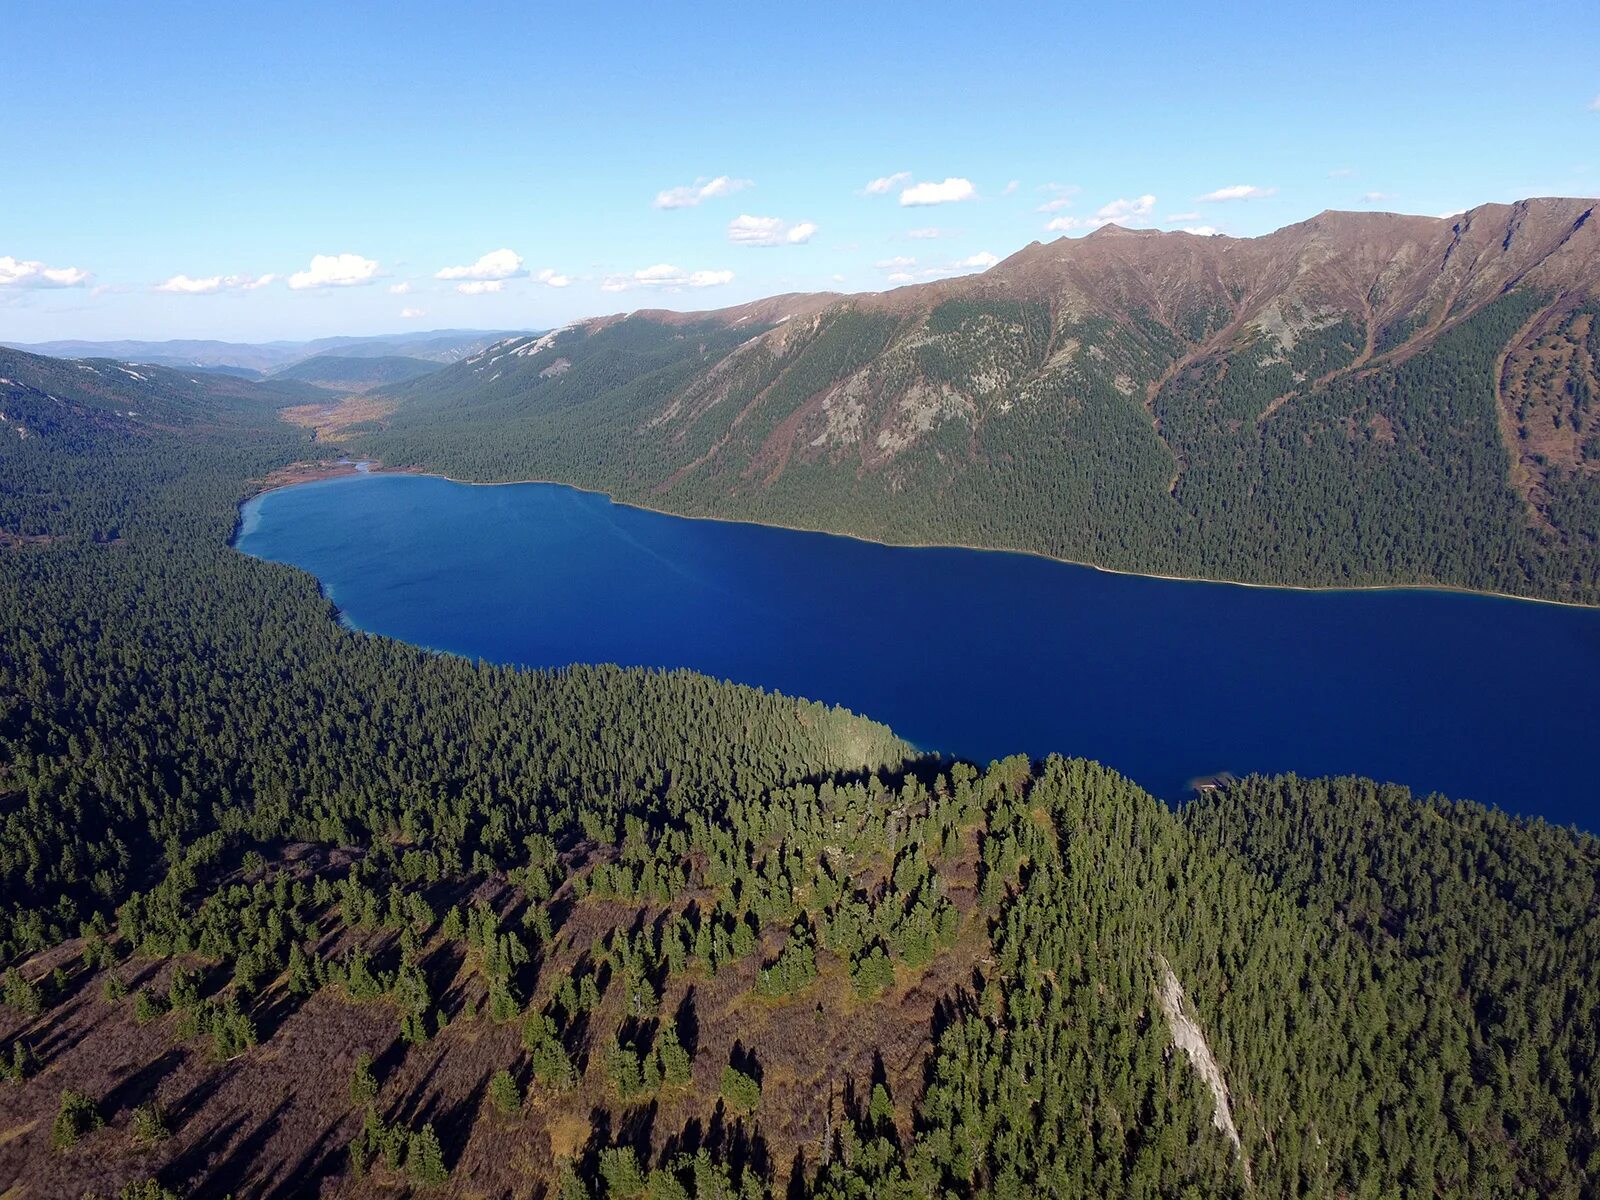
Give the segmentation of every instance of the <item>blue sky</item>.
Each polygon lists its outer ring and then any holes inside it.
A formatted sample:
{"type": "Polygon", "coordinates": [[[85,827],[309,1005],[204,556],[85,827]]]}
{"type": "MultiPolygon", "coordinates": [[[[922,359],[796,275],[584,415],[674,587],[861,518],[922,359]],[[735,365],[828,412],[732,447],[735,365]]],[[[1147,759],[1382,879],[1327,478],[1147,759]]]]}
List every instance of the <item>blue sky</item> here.
{"type": "Polygon", "coordinates": [[[254,340],[446,327],[545,327],[590,314],[647,307],[714,308],[789,289],[865,291],[977,268],[1036,239],[1079,235],[1100,220],[1256,235],[1332,207],[1435,214],[1533,195],[1600,194],[1600,4],[1356,3],[1311,6],[1165,4],[547,5],[47,3],[7,0],[0,126],[0,339],[217,337],[254,340]]]}

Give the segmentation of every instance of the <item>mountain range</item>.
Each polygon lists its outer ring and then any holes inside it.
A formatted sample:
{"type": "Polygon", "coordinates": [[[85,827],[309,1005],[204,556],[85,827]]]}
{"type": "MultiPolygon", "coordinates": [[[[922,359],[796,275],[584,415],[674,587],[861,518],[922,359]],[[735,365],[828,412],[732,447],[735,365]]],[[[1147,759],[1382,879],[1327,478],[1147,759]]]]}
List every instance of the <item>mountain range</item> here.
{"type": "Polygon", "coordinates": [[[1452,218],[1334,212],[1249,239],[1106,226],[1086,237],[1031,244],[983,273],[862,295],[792,294],[704,314],[647,310],[583,320],[548,334],[507,337],[425,378],[377,390],[385,422],[359,445],[391,465],[430,467],[471,479],[555,478],[682,514],[744,517],[904,542],[948,542],[1025,549],[1118,569],[1274,583],[1447,585],[1592,602],[1600,597],[1600,232],[1591,199],[1536,199],[1477,207],[1452,218]]]}
{"type": "Polygon", "coordinates": [[[272,374],[317,356],[334,355],[344,359],[388,357],[403,357],[439,364],[457,361],[508,335],[510,331],[438,330],[422,332],[371,336],[335,336],[303,341],[278,341],[263,343],[245,343],[213,340],[117,341],[60,340],[34,344],[0,343],[40,355],[71,358],[103,358],[181,368],[229,368],[246,373],[272,374]]]}

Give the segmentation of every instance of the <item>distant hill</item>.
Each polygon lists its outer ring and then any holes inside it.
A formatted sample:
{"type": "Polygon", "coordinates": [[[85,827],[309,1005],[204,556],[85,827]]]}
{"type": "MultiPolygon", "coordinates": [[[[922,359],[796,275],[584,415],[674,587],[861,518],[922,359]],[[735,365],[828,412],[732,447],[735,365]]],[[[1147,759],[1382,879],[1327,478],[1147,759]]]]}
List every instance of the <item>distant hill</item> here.
{"type": "Polygon", "coordinates": [[[101,357],[158,365],[205,368],[232,367],[262,372],[306,356],[300,343],[281,342],[254,344],[209,340],[140,341],[136,340],[93,341],[69,339],[30,344],[20,343],[12,347],[37,354],[63,358],[82,358],[101,357]]]}
{"type": "Polygon", "coordinates": [[[427,379],[384,389],[389,424],[361,445],[393,465],[432,465],[460,478],[556,478],[684,514],[737,516],[908,542],[951,542],[1026,549],[1122,569],[1261,582],[1328,585],[1424,582],[1600,602],[1600,229],[1590,200],[1539,199],[1479,207],[1452,219],[1333,211],[1254,239],[1106,227],[1085,238],[1032,244],[984,273],[862,296],[790,295],[711,313],[638,312],[583,321],[549,335],[508,339],[427,379]]]}
{"type": "Polygon", "coordinates": [[[513,331],[437,330],[370,337],[338,336],[299,342],[242,343],[211,340],[136,341],[105,341],[61,340],[13,347],[44,355],[68,358],[102,357],[176,367],[243,368],[267,374],[316,356],[334,353],[346,358],[361,358],[399,356],[446,363],[474,354],[513,331]]]}
{"type": "Polygon", "coordinates": [[[195,366],[189,369],[199,372],[206,372],[233,376],[239,378],[256,381],[262,380],[266,377],[262,371],[247,367],[222,365],[214,366],[195,366]]]}
{"type": "Polygon", "coordinates": [[[0,347],[0,419],[23,439],[56,426],[79,433],[88,425],[101,428],[113,427],[129,432],[179,429],[192,426],[223,428],[259,426],[263,415],[326,397],[319,389],[300,381],[251,381],[221,371],[179,371],[171,368],[106,359],[63,360],[0,347]]]}
{"type": "Polygon", "coordinates": [[[271,378],[304,382],[325,389],[347,392],[363,392],[375,387],[404,382],[440,370],[441,363],[418,358],[394,355],[364,357],[323,354],[296,363],[275,373],[271,378]]]}
{"type": "Polygon", "coordinates": [[[401,356],[441,363],[453,362],[479,352],[507,336],[517,336],[515,331],[442,330],[413,334],[402,334],[371,338],[347,337],[331,337],[318,339],[305,343],[302,348],[308,356],[334,353],[347,358],[401,356]]]}

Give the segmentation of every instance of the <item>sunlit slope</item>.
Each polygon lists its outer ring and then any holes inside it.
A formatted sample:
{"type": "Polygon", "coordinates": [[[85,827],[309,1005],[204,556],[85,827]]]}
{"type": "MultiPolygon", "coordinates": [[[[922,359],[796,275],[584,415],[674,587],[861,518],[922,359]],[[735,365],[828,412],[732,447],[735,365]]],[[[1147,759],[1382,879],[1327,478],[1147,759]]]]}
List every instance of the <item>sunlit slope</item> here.
{"type": "Polygon", "coordinates": [[[507,340],[428,379],[386,391],[396,410],[360,446],[394,465],[425,465],[473,479],[557,478],[677,512],[749,517],[902,541],[942,541],[1024,548],[1124,569],[1288,584],[1429,582],[1587,601],[1600,599],[1599,231],[1588,200],[1534,200],[1479,208],[1452,219],[1331,212],[1254,240],[1106,228],[1086,238],[1030,246],[983,274],[859,297],[789,296],[704,315],[643,312],[579,323],[550,335],[507,340]]]}

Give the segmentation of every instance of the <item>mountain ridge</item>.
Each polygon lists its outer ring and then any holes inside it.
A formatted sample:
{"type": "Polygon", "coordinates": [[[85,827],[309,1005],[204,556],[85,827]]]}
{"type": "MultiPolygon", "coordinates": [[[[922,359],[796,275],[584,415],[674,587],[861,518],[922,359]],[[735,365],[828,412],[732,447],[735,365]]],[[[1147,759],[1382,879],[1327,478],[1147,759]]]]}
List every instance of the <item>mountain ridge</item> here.
{"type": "Polygon", "coordinates": [[[338,335],[302,341],[282,340],[254,343],[213,339],[105,340],[64,339],[37,343],[0,343],[23,352],[62,358],[111,358],[172,367],[178,369],[228,367],[258,370],[267,375],[319,355],[335,354],[342,357],[373,357],[397,355],[447,363],[472,352],[512,331],[444,329],[368,336],[338,335]]]}
{"type": "MultiPolygon", "coordinates": [[[[1560,247],[1547,245],[1552,236],[1563,245],[1569,236],[1586,225],[1599,198],[1535,197],[1511,203],[1486,203],[1453,215],[1437,217],[1398,213],[1329,209],[1265,234],[1243,237],[1223,233],[1197,234],[1186,231],[1127,227],[1112,221],[1080,237],[1061,236],[1050,241],[1034,240],[980,273],[855,293],[817,292],[784,293],[749,302],[707,310],[639,309],[602,314],[570,322],[564,329],[610,323],[630,317],[682,322],[718,320],[731,324],[748,319],[761,319],[788,306],[792,315],[803,315],[820,304],[883,301],[887,298],[935,295],[961,289],[975,280],[996,281],[1044,256],[1062,252],[1086,254],[1127,238],[1164,247],[1215,244],[1226,248],[1261,246],[1305,233],[1349,238],[1378,228],[1391,236],[1402,234],[1410,239],[1450,237],[1450,252],[1458,245],[1467,246],[1488,226],[1499,235],[1503,251],[1512,241],[1532,238],[1551,251],[1560,247]],[[1496,222],[1506,223],[1502,234],[1496,222]]],[[[1593,245],[1587,247],[1584,265],[1600,264],[1593,245]]]]}
{"type": "Polygon", "coordinates": [[[1590,200],[1538,199],[1477,207],[1451,219],[1331,211],[1253,239],[1128,230],[1030,244],[983,273],[859,295],[791,294],[697,314],[643,310],[582,320],[547,335],[506,339],[420,382],[371,392],[391,412],[360,448],[394,465],[428,466],[464,479],[554,478],[689,515],[738,516],[906,542],[948,541],[1021,549],[1147,573],[1300,584],[1431,583],[1594,602],[1600,598],[1600,365],[1600,239],[1590,200]]]}
{"type": "Polygon", "coordinates": [[[406,381],[438,370],[443,364],[436,361],[402,355],[348,357],[334,353],[322,353],[276,370],[268,379],[302,382],[337,392],[362,393],[374,388],[406,381]]]}

